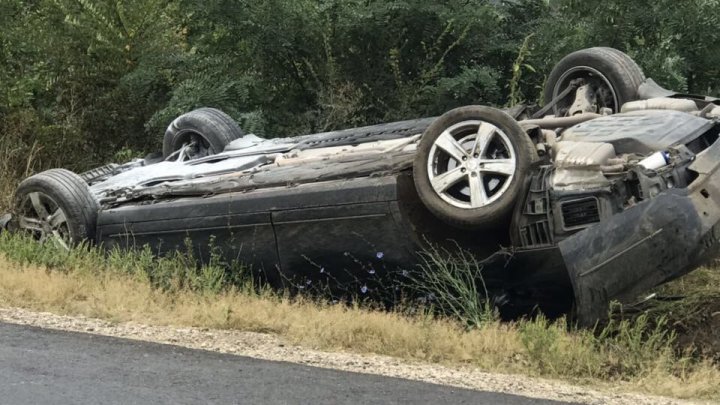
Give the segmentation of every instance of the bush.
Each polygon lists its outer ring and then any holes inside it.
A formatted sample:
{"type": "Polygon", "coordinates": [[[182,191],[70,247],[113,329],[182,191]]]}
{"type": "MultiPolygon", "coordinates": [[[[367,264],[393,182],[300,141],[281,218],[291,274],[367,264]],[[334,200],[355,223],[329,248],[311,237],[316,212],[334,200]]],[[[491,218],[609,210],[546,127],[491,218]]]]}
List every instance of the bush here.
{"type": "MultiPolygon", "coordinates": [[[[83,0],[26,2],[12,0],[3,2],[0,17],[0,133],[25,149],[37,145],[34,166],[39,170],[62,165],[79,172],[108,162],[120,148],[146,153],[158,150],[164,130],[174,117],[204,105],[225,110],[249,132],[271,136],[285,136],[393,120],[438,115],[457,106],[471,104],[499,105],[538,101],[545,76],[562,56],[579,48],[602,45],[616,47],[634,56],[647,73],[666,86],[698,93],[720,92],[719,55],[710,51],[719,43],[717,0],[692,0],[679,5],[669,0],[628,2],[617,0],[593,3],[570,0],[497,2],[453,0],[440,3],[421,1],[308,0],[249,2],[241,8],[229,2],[185,0],[180,2],[83,0]]],[[[20,161],[13,171],[22,172],[20,161]]]]}

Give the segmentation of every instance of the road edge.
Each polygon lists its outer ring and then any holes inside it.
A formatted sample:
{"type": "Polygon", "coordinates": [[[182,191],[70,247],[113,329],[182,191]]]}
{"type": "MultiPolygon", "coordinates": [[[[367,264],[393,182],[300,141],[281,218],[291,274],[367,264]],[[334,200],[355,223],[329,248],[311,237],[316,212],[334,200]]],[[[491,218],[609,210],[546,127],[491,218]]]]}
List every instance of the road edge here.
{"type": "Polygon", "coordinates": [[[488,391],[540,399],[595,404],[609,403],[634,405],[655,404],[689,404],[704,403],[630,393],[612,393],[556,381],[525,376],[483,372],[470,367],[456,368],[427,363],[411,362],[387,356],[341,352],[327,352],[288,344],[275,335],[227,330],[189,327],[156,326],[130,322],[117,323],[81,316],[67,316],[44,312],[36,312],[20,308],[0,308],[0,322],[58,330],[84,333],[163,344],[272,361],[280,361],[328,369],[398,378],[479,391],[488,391]]]}

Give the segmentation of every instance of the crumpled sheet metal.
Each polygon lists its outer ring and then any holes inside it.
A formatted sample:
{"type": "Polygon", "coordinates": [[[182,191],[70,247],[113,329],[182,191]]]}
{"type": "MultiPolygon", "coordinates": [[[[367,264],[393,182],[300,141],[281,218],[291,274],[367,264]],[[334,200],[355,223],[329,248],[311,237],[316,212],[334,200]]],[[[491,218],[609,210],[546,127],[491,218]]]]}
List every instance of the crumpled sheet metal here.
{"type": "MultiPolygon", "coordinates": [[[[328,138],[328,133],[292,138],[267,140],[253,135],[247,135],[233,142],[225,152],[193,161],[166,161],[121,173],[91,187],[91,191],[102,204],[113,206],[129,200],[150,196],[155,197],[182,195],[201,195],[235,191],[245,191],[251,189],[334,179],[346,177],[372,175],[385,172],[393,172],[407,168],[415,152],[421,134],[415,133],[417,125],[399,125],[403,131],[412,131],[408,137],[404,132],[375,134],[383,131],[378,131],[358,134],[356,130],[347,131],[351,136],[340,138],[328,138]]],[[[401,122],[377,127],[388,131],[401,122]]],[[[411,122],[415,124],[423,120],[416,120],[411,122]]]]}
{"type": "Polygon", "coordinates": [[[282,187],[289,187],[299,184],[367,176],[381,176],[386,175],[410,168],[415,154],[414,151],[401,150],[393,154],[349,156],[345,159],[338,159],[331,161],[315,160],[299,165],[287,166],[267,165],[251,171],[225,174],[207,178],[203,178],[165,183],[159,185],[128,190],[129,199],[154,198],[177,196],[200,196],[234,192],[250,191],[259,188],[282,187]]]}
{"type": "Polygon", "coordinates": [[[687,273],[720,254],[720,146],[720,142],[715,142],[712,146],[699,154],[690,169],[696,171],[700,176],[686,189],[670,189],[651,199],[634,206],[608,220],[586,229],[560,242],[559,246],[572,282],[577,305],[577,315],[581,324],[588,326],[607,315],[608,304],[613,300],[627,302],[650,289],[687,273]]]}

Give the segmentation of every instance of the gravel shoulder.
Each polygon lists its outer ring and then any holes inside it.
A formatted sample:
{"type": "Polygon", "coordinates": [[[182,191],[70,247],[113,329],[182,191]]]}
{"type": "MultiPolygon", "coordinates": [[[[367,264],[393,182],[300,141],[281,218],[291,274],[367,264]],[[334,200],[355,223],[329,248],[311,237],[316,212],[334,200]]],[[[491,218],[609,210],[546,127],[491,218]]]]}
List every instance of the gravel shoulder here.
{"type": "Polygon", "coordinates": [[[680,404],[701,403],[635,394],[613,393],[571,385],[555,381],[526,377],[482,372],[471,368],[453,368],[437,365],[402,361],[391,357],[340,352],[326,352],[290,345],[274,335],[247,332],[180,327],[143,325],[136,323],[113,323],[92,318],[63,316],[48,313],[34,312],[18,308],[0,308],[0,322],[138,340],[237,355],[265,360],[289,362],[323,368],[393,377],[476,390],[504,393],[534,398],[592,404],[680,404]]]}

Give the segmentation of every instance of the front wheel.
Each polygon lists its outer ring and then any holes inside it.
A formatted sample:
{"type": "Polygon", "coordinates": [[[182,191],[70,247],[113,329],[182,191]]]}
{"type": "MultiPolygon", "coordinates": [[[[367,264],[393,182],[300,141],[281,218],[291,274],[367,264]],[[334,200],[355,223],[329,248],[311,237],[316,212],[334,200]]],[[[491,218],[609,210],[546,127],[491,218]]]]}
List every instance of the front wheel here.
{"type": "Polygon", "coordinates": [[[413,175],[420,199],[429,210],[446,223],[463,228],[473,229],[497,226],[506,221],[522,193],[526,176],[537,155],[532,141],[514,119],[507,114],[494,108],[479,106],[468,106],[451,110],[434,121],[422,135],[414,162],[413,175]]]}

